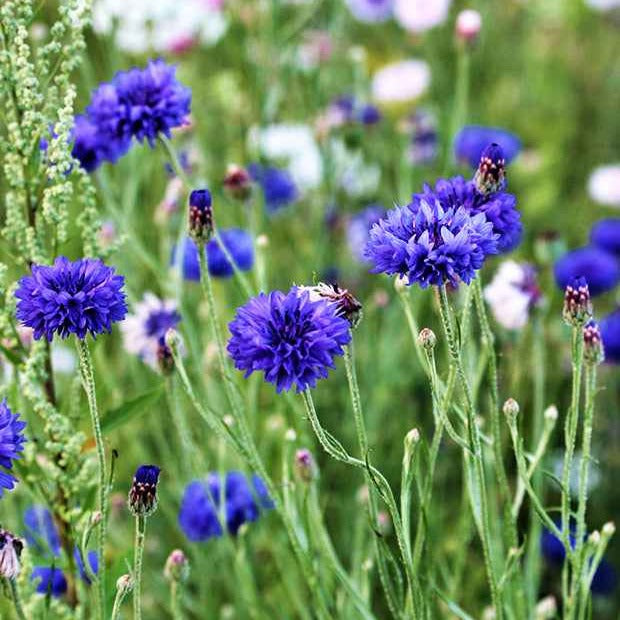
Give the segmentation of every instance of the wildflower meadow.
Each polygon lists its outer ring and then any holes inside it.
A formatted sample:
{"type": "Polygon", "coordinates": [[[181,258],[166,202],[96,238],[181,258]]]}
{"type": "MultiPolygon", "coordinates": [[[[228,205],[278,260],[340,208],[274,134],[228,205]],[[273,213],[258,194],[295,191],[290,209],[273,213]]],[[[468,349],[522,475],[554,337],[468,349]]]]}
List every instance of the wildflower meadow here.
{"type": "Polygon", "coordinates": [[[430,620],[612,620],[619,617],[620,407],[620,1],[610,0],[0,0],[0,619],[430,620]]]}

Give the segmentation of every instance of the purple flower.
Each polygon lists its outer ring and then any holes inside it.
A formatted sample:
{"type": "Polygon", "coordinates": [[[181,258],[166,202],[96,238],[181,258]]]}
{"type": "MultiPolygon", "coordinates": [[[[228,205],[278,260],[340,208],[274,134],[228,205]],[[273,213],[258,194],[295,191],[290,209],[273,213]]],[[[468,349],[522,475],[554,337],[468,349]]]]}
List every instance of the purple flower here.
{"type": "Polygon", "coordinates": [[[620,364],[620,308],[618,308],[601,320],[599,325],[602,338],[606,362],[614,364],[620,364]]]}
{"type": "Polygon", "coordinates": [[[31,576],[31,582],[38,582],[36,585],[36,592],[40,594],[47,595],[58,598],[65,594],[67,590],[67,581],[64,574],[61,569],[53,567],[34,566],[31,576]]]}
{"type": "Polygon", "coordinates": [[[411,129],[411,141],[408,152],[409,159],[413,164],[420,165],[426,165],[431,164],[435,161],[438,151],[438,137],[435,116],[427,110],[423,109],[419,109],[409,118],[408,125],[411,129]]]}
{"type": "Polygon", "coordinates": [[[375,106],[371,104],[364,104],[359,111],[359,119],[362,124],[367,125],[373,125],[377,123],[381,120],[382,116],[380,110],[375,106]]]}
{"type": "Polygon", "coordinates": [[[245,372],[246,377],[256,371],[263,371],[265,380],[276,385],[277,392],[290,390],[295,383],[298,392],[315,386],[318,379],[327,377],[329,369],[334,367],[334,357],[344,353],[343,347],[351,340],[348,321],[337,315],[337,307],[325,300],[311,301],[309,292],[293,287],[288,292],[274,291],[267,295],[262,292],[237,310],[236,318],[228,325],[232,335],[227,348],[236,368],[245,372]]]}
{"type": "MultiPolygon", "coordinates": [[[[80,577],[87,585],[91,584],[90,578],[88,576],[77,546],[75,546],[73,555],[76,566],[77,566],[80,577]]],[[[87,553],[88,562],[93,573],[96,575],[98,572],[99,564],[97,551],[92,550],[87,553]]]]}
{"type": "Polygon", "coordinates": [[[349,220],[347,224],[346,235],[349,248],[353,256],[361,262],[367,262],[364,254],[364,250],[369,238],[370,228],[386,215],[386,210],[382,205],[376,204],[371,204],[359,212],[354,214],[349,220]]]}
{"type": "Polygon", "coordinates": [[[72,334],[83,340],[89,332],[94,337],[98,334],[111,331],[112,323],[124,319],[127,309],[123,290],[124,278],[98,259],[85,258],[72,262],[62,256],[55,259],[53,266],[33,265],[32,275],[21,278],[15,295],[18,300],[16,316],[23,324],[33,328],[35,340],[45,336],[49,342],[56,335],[65,338],[72,334]]]}
{"type": "Polygon", "coordinates": [[[521,150],[522,146],[520,139],[515,135],[508,131],[501,128],[494,127],[474,126],[465,126],[460,130],[455,139],[453,148],[457,161],[467,163],[474,169],[478,166],[482,152],[490,143],[495,143],[501,146],[503,150],[506,162],[509,163],[518,155],[521,150]]]}
{"type": "Polygon", "coordinates": [[[51,554],[59,557],[61,548],[60,536],[53,520],[51,512],[43,505],[33,505],[25,510],[23,518],[25,529],[24,536],[29,546],[35,550],[39,555],[44,556],[51,554]]]}
{"type": "Polygon", "coordinates": [[[250,164],[248,168],[251,178],[260,185],[263,191],[266,209],[269,213],[273,213],[289,205],[297,200],[299,195],[298,189],[288,171],[272,167],[264,167],[258,164],[250,164]]]}
{"type": "Polygon", "coordinates": [[[97,126],[89,121],[84,115],[80,115],[75,118],[75,122],[73,132],[74,142],[72,150],[72,156],[79,161],[82,168],[88,172],[95,170],[102,162],[102,155],[103,151],[97,126]]]}
{"type": "Polygon", "coordinates": [[[590,294],[594,296],[601,294],[614,288],[620,280],[620,265],[618,260],[610,253],[598,248],[587,246],[568,252],[557,261],[554,266],[554,274],[557,285],[562,289],[579,277],[583,277],[587,282],[590,294]]]}
{"type": "MultiPolygon", "coordinates": [[[[18,413],[13,414],[7,403],[6,398],[0,402],[0,467],[10,471],[13,467],[13,461],[19,459],[24,448],[23,445],[26,439],[22,432],[26,426],[26,422],[21,421],[18,413]]],[[[2,497],[4,490],[12,490],[17,480],[13,475],[0,468],[0,498],[2,497]]]]}
{"type": "Polygon", "coordinates": [[[394,0],[345,0],[348,7],[351,12],[356,19],[363,22],[369,23],[384,22],[392,16],[393,10],[394,0]]]}
{"type": "MultiPolygon", "coordinates": [[[[179,513],[179,525],[190,541],[198,542],[214,537],[221,537],[224,532],[220,519],[221,511],[221,479],[219,473],[211,472],[205,480],[193,480],[185,489],[179,513]]],[[[268,509],[273,508],[273,503],[261,478],[255,475],[251,477],[252,485],[251,487],[245,474],[237,471],[229,471],[225,478],[225,504],[224,509],[227,531],[235,537],[243,524],[256,521],[259,517],[260,512],[259,508],[268,509]]]]}
{"type": "Polygon", "coordinates": [[[616,255],[620,257],[620,218],[610,218],[601,220],[594,225],[590,234],[590,240],[593,245],[616,255]]]}
{"type": "MultiPolygon", "coordinates": [[[[247,271],[252,268],[254,261],[254,253],[252,237],[247,232],[240,229],[219,230],[221,239],[238,268],[242,271],[247,271]]],[[[221,249],[217,240],[213,239],[206,245],[207,257],[207,264],[210,274],[215,277],[230,277],[234,271],[221,249]]],[[[183,278],[194,281],[200,281],[200,266],[198,249],[195,243],[187,237],[184,241],[182,263],[183,278]]],[[[171,262],[174,266],[176,260],[176,246],[173,250],[171,262]]]]}
{"type": "Polygon", "coordinates": [[[482,211],[471,216],[463,205],[457,208],[444,207],[439,197],[427,187],[424,195],[414,196],[414,201],[406,207],[398,207],[388,212],[387,217],[374,225],[370,232],[370,239],[367,245],[365,255],[374,265],[372,272],[408,276],[409,285],[417,283],[424,288],[430,285],[442,285],[448,282],[455,286],[461,281],[469,283],[488,255],[498,253],[498,234],[493,232],[493,225],[482,211]]]}
{"type": "Polygon", "coordinates": [[[519,244],[522,234],[522,225],[520,219],[520,214],[516,207],[516,197],[512,194],[504,191],[500,191],[484,194],[477,190],[474,181],[466,181],[462,176],[457,176],[450,179],[438,179],[433,190],[429,185],[425,185],[422,193],[412,195],[412,202],[409,207],[417,210],[420,204],[425,201],[430,203],[437,199],[444,209],[451,209],[456,210],[462,206],[471,216],[483,212],[493,227],[493,232],[498,235],[498,253],[505,253],[513,249],[519,244]]]}

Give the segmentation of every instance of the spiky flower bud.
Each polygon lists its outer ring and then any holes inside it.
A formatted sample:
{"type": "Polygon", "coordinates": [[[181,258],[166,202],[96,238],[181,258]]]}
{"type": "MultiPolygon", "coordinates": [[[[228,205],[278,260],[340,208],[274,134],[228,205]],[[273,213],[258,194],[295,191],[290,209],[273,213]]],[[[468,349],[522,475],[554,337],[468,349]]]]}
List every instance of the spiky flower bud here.
{"type": "Polygon", "coordinates": [[[316,463],[315,462],[311,452],[306,449],[298,449],[295,455],[295,470],[299,478],[304,482],[309,483],[316,477],[317,473],[316,463]]]}
{"type": "Polygon", "coordinates": [[[474,177],[474,182],[478,191],[483,194],[488,194],[504,190],[506,184],[505,173],[505,159],[502,147],[498,144],[492,143],[484,149],[481,155],[479,165],[474,177]]]}
{"type": "Polygon", "coordinates": [[[604,360],[604,351],[602,339],[599,327],[595,322],[592,321],[583,328],[584,354],[584,359],[587,364],[592,365],[596,365],[602,363],[604,360]]]}
{"type": "Polygon", "coordinates": [[[247,199],[251,193],[251,176],[247,170],[235,164],[228,165],[228,168],[223,183],[225,188],[232,198],[243,201],[247,199]]]}
{"type": "Polygon", "coordinates": [[[433,349],[436,345],[437,340],[434,332],[429,328],[423,328],[420,332],[418,336],[418,342],[425,350],[429,351],[433,349]]]}
{"type": "Polygon", "coordinates": [[[519,406],[516,400],[510,398],[506,400],[503,406],[503,413],[509,418],[516,418],[519,412],[519,406]]]}
{"type": "Polygon", "coordinates": [[[309,292],[311,300],[324,299],[336,305],[337,310],[336,314],[347,320],[353,329],[357,326],[362,318],[362,304],[346,289],[341,289],[337,283],[330,284],[321,282],[316,285],[309,287],[299,287],[299,291],[305,291],[309,292]]]}
{"type": "Polygon", "coordinates": [[[571,326],[580,327],[587,323],[591,318],[593,313],[589,289],[587,282],[584,277],[577,277],[572,283],[567,285],[565,291],[563,310],[563,318],[566,323],[571,326]]]}
{"type": "Polygon", "coordinates": [[[176,549],[171,552],[166,561],[164,569],[164,577],[169,581],[184,582],[188,579],[190,568],[188,558],[182,550],[176,549]]]}
{"type": "Polygon", "coordinates": [[[129,493],[128,504],[130,510],[134,516],[149,516],[154,513],[157,507],[157,487],[160,471],[160,467],[153,465],[142,465],[136,470],[131,488],[129,493]]]}
{"type": "Polygon", "coordinates": [[[23,542],[7,530],[0,529],[0,576],[9,579],[14,579],[19,575],[21,566],[20,563],[20,558],[23,547],[23,542]]]}
{"type": "Polygon", "coordinates": [[[191,191],[189,198],[188,227],[190,237],[200,248],[213,236],[214,227],[212,205],[212,199],[210,191],[206,188],[191,191]]]}

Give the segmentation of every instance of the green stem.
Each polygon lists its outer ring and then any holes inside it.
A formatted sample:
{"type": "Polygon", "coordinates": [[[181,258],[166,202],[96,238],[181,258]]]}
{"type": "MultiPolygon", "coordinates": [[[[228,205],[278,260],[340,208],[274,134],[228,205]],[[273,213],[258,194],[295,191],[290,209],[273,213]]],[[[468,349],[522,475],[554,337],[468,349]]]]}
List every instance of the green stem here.
{"type": "Polygon", "coordinates": [[[564,563],[562,574],[562,589],[566,618],[572,618],[574,613],[574,606],[575,602],[569,588],[570,571],[573,563],[573,551],[570,539],[570,520],[571,512],[570,479],[578,425],[583,363],[583,339],[581,326],[572,326],[572,385],[570,409],[566,418],[564,431],[565,439],[565,450],[562,477],[561,504],[562,539],[566,552],[567,559],[564,563]]]}
{"type": "Polygon", "coordinates": [[[146,519],[143,515],[138,515],[135,520],[134,562],[133,578],[134,578],[133,602],[134,620],[141,620],[141,583],[143,556],[145,537],[146,519]]]}
{"type": "Polygon", "coordinates": [[[26,620],[26,618],[20,598],[19,593],[15,579],[7,579],[10,587],[11,595],[17,617],[21,620],[26,620]]]}
{"type": "Polygon", "coordinates": [[[180,594],[181,590],[179,582],[176,580],[172,580],[170,587],[170,600],[171,610],[172,616],[174,620],[181,620],[183,617],[181,609],[180,594]]]}
{"type": "Polygon", "coordinates": [[[440,301],[440,315],[447,342],[452,363],[456,368],[457,375],[461,384],[463,395],[463,404],[466,412],[468,437],[473,454],[466,453],[466,460],[473,459],[478,494],[478,498],[474,497],[472,488],[471,504],[482,545],[487,576],[497,620],[503,620],[503,609],[492,560],[491,529],[489,519],[489,511],[481,443],[479,431],[476,421],[475,409],[468,379],[463,366],[460,349],[453,326],[453,312],[448,300],[446,286],[442,285],[439,289],[440,301]]]}
{"type": "Polygon", "coordinates": [[[95,441],[98,461],[98,508],[101,513],[101,520],[98,531],[98,549],[99,567],[96,582],[97,586],[98,612],[100,620],[106,619],[105,570],[105,552],[108,508],[108,483],[104,444],[97,404],[94,375],[91,355],[86,340],[76,339],[83,386],[87,397],[95,441]]]}
{"type": "Polygon", "coordinates": [[[124,587],[118,588],[117,586],[117,591],[115,597],[111,616],[111,620],[117,620],[118,617],[119,619],[121,607],[129,591],[128,588],[124,587]]]}

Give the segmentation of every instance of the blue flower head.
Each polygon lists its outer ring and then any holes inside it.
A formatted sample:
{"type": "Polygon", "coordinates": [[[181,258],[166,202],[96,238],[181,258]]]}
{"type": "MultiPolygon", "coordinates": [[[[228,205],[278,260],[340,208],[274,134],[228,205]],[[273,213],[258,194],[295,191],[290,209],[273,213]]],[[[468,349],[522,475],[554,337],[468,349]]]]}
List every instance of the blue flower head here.
{"type": "Polygon", "coordinates": [[[179,525],[189,540],[196,542],[222,536],[225,531],[221,522],[225,521],[226,529],[231,535],[236,536],[242,524],[256,521],[259,517],[260,509],[273,509],[273,503],[261,478],[255,475],[251,476],[252,485],[250,485],[245,474],[237,471],[229,471],[225,478],[224,506],[221,505],[221,479],[219,473],[211,472],[205,480],[193,480],[185,489],[179,513],[179,525]]]}
{"type": "Polygon", "coordinates": [[[600,248],[614,254],[620,258],[620,218],[608,218],[598,221],[593,227],[590,234],[590,240],[592,245],[600,248]]]}
{"type": "Polygon", "coordinates": [[[380,110],[375,106],[371,104],[366,104],[361,107],[359,114],[359,119],[362,124],[367,125],[372,125],[376,124],[381,121],[382,116],[380,110]]]}
{"type": "Polygon", "coordinates": [[[338,315],[338,307],[323,299],[311,300],[309,291],[292,287],[288,293],[274,291],[268,294],[261,293],[239,308],[235,318],[229,325],[231,336],[227,349],[237,369],[244,371],[246,377],[257,371],[262,371],[266,381],[275,385],[278,392],[290,390],[296,383],[298,393],[316,385],[317,380],[327,377],[329,369],[334,367],[334,357],[344,354],[344,347],[351,339],[348,322],[338,315]]]}
{"type": "Polygon", "coordinates": [[[31,581],[36,582],[36,592],[45,595],[50,595],[55,598],[59,598],[67,592],[67,581],[65,576],[61,569],[53,567],[34,566],[31,576],[31,581]]]}
{"type": "MultiPolygon", "coordinates": [[[[221,239],[236,265],[242,271],[247,271],[251,269],[254,263],[254,251],[252,237],[245,231],[241,229],[223,229],[218,232],[221,239]]],[[[215,277],[230,277],[235,271],[222,251],[217,240],[213,239],[206,245],[207,257],[207,264],[210,274],[215,277]]],[[[183,276],[186,280],[195,281],[200,281],[200,263],[197,245],[190,239],[186,237],[183,248],[182,267],[183,276]]],[[[176,259],[176,246],[173,250],[171,262],[174,266],[176,259]]]]}
{"type": "MultiPolygon", "coordinates": [[[[91,584],[90,578],[88,576],[83,562],[77,546],[75,546],[73,555],[76,566],[77,566],[80,577],[87,585],[91,584]]],[[[89,564],[92,572],[97,575],[99,566],[98,555],[96,551],[90,550],[87,555],[89,564]]]]}
{"type": "Polygon", "coordinates": [[[620,364],[620,308],[618,308],[600,321],[600,329],[605,355],[605,361],[614,364],[620,364]]]}
{"type": "MultiPolygon", "coordinates": [[[[23,445],[26,439],[22,431],[26,427],[26,423],[19,419],[19,413],[13,414],[7,403],[6,398],[0,402],[0,467],[10,471],[13,467],[13,461],[19,459],[24,448],[23,445]]],[[[0,498],[2,497],[4,490],[12,490],[17,479],[11,474],[0,468],[0,498]]]]}
{"type": "Polygon", "coordinates": [[[501,146],[507,164],[511,162],[521,151],[522,145],[520,139],[515,135],[504,129],[495,127],[473,126],[465,126],[459,132],[455,138],[453,147],[455,156],[458,162],[468,163],[472,169],[477,167],[484,149],[491,143],[495,143],[501,146]]]}
{"type": "Polygon", "coordinates": [[[590,295],[595,296],[599,295],[614,288],[620,280],[620,262],[613,254],[601,249],[588,246],[568,252],[555,263],[554,270],[555,279],[559,288],[564,289],[576,279],[582,277],[588,284],[590,295]]]}
{"type": "Polygon", "coordinates": [[[248,171],[253,180],[259,184],[263,191],[266,209],[269,213],[273,213],[295,202],[299,198],[299,193],[297,187],[288,171],[272,167],[264,167],[258,164],[252,164],[248,166],[248,171]]]}
{"type": "Polygon", "coordinates": [[[134,475],[132,484],[129,492],[128,505],[130,510],[134,516],[150,516],[157,508],[158,501],[157,494],[157,486],[161,469],[155,465],[141,465],[137,469],[134,475]]]}
{"type": "Polygon", "coordinates": [[[72,151],[72,156],[80,162],[82,168],[88,172],[95,170],[102,162],[102,155],[103,151],[97,126],[89,120],[84,115],[80,115],[75,118],[73,133],[74,141],[72,151]]]}
{"type": "Polygon", "coordinates": [[[18,300],[16,317],[25,325],[33,328],[35,340],[45,336],[49,342],[57,335],[63,339],[74,333],[81,340],[88,334],[95,336],[104,332],[110,332],[113,323],[124,319],[127,309],[123,290],[124,278],[98,259],[85,258],[73,262],[62,256],[57,258],[52,266],[34,265],[32,269],[32,275],[21,278],[15,295],[18,300]]]}
{"type": "Polygon", "coordinates": [[[457,285],[461,281],[468,283],[474,278],[487,256],[498,252],[498,235],[493,232],[493,226],[483,212],[471,216],[464,206],[444,208],[438,196],[427,187],[424,195],[414,196],[414,201],[406,207],[398,207],[388,212],[387,217],[372,227],[365,255],[374,265],[373,272],[407,276],[409,284],[417,283],[424,288],[430,285],[440,286],[446,283],[457,285]]]}
{"type": "Polygon", "coordinates": [[[24,536],[29,546],[36,551],[38,555],[43,556],[51,555],[56,556],[60,556],[61,545],[59,533],[54,523],[51,512],[44,505],[33,505],[25,510],[23,517],[25,528],[24,536]]]}

